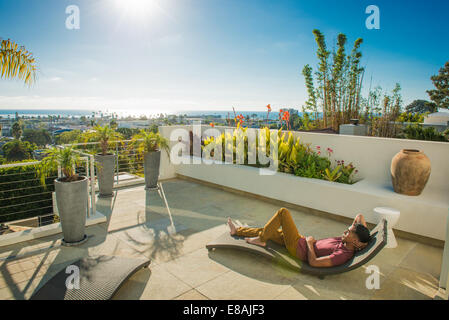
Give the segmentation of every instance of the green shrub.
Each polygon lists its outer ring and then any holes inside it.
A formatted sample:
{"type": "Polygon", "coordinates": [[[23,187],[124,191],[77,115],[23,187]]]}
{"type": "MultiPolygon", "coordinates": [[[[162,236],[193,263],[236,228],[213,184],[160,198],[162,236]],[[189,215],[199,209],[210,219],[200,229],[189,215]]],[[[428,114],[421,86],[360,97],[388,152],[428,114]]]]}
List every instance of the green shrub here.
{"type": "Polygon", "coordinates": [[[31,143],[27,141],[23,141],[15,139],[3,145],[2,150],[7,161],[11,162],[14,161],[19,161],[33,159],[33,151],[37,149],[36,145],[31,143]]]}
{"type": "Polygon", "coordinates": [[[430,127],[424,128],[422,126],[418,125],[410,125],[403,129],[403,137],[407,139],[423,140],[432,141],[448,141],[447,138],[443,132],[443,134],[438,132],[434,127],[430,127]]]}
{"type": "Polygon", "coordinates": [[[53,182],[56,177],[56,172],[46,179],[47,188],[41,185],[39,178],[36,177],[36,169],[34,165],[28,165],[5,168],[0,168],[0,222],[5,222],[24,219],[53,213],[52,200],[52,193],[54,190],[54,184],[53,182]]]}

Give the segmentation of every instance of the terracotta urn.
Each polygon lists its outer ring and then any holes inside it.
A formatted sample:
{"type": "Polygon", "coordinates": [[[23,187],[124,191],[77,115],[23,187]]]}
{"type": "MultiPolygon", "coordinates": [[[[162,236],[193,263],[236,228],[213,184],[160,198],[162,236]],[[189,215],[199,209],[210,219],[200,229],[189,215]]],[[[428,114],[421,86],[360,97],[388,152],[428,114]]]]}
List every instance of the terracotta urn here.
{"type": "Polygon", "coordinates": [[[422,151],[414,149],[403,149],[393,157],[391,164],[391,174],[393,187],[395,192],[401,194],[413,196],[420,195],[424,188],[430,176],[431,170],[431,165],[430,160],[422,151]]]}

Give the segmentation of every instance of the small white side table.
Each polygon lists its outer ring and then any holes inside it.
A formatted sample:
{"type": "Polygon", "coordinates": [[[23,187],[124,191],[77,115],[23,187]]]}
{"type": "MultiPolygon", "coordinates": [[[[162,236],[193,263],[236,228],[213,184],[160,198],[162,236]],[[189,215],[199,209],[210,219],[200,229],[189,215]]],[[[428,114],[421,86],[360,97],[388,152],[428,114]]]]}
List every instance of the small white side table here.
{"type": "Polygon", "coordinates": [[[387,220],[387,243],[385,247],[386,248],[396,248],[397,246],[397,242],[392,229],[395,226],[399,219],[400,215],[400,211],[396,209],[387,207],[377,207],[375,208],[374,209],[374,213],[378,215],[379,219],[379,221],[384,218],[387,220]]]}

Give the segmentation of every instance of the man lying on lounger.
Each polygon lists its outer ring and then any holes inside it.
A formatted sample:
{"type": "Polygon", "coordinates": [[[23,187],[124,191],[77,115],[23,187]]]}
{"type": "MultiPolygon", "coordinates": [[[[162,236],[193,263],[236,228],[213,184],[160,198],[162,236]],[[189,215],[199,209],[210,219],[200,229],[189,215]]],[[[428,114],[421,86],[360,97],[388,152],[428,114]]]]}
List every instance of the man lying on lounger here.
{"type": "Polygon", "coordinates": [[[300,234],[297,229],[290,213],[286,208],[280,208],[263,228],[240,227],[236,227],[230,218],[228,218],[228,223],[231,235],[242,236],[248,243],[264,247],[268,239],[285,246],[291,255],[297,257],[302,261],[307,261],[312,267],[330,267],[340,265],[346,262],[353,256],[355,251],[363,249],[370,240],[370,232],[367,227],[363,216],[359,213],[355,218],[352,225],[345,231],[341,237],[335,237],[323,239],[317,241],[311,236],[305,237],[300,234]]]}

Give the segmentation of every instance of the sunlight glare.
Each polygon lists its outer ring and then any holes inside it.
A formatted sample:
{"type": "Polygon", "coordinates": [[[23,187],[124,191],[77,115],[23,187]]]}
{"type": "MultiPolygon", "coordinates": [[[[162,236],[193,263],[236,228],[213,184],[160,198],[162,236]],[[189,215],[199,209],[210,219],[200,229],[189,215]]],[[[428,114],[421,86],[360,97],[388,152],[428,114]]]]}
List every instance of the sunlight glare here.
{"type": "Polygon", "coordinates": [[[123,15],[132,18],[142,18],[151,16],[157,8],[157,4],[156,4],[155,0],[115,0],[116,5],[123,15]]]}

